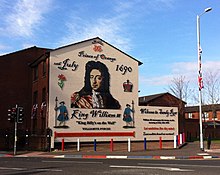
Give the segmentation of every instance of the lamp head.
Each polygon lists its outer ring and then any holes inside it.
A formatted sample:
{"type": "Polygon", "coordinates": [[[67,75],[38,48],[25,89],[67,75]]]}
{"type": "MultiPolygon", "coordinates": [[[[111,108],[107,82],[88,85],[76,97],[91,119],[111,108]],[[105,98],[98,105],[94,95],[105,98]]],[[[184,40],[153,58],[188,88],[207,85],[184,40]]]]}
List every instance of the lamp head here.
{"type": "Polygon", "coordinates": [[[212,8],[210,6],[208,9],[207,7],[204,11],[204,12],[208,12],[212,10],[212,8]]]}

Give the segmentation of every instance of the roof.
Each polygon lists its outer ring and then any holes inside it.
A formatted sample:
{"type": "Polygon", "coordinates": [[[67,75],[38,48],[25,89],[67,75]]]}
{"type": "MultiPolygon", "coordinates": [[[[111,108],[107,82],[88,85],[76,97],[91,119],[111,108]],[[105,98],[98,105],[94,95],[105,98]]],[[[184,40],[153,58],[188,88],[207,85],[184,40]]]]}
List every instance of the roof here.
{"type": "Polygon", "coordinates": [[[186,104],[187,103],[173,95],[168,92],[165,93],[155,94],[152,95],[139,97],[139,102],[143,102],[148,103],[152,101],[165,95],[169,95],[172,96],[177,99],[182,101],[182,102],[186,104]]]}
{"type": "Polygon", "coordinates": [[[36,58],[33,62],[29,64],[30,67],[34,67],[40,63],[41,61],[46,60],[47,57],[48,59],[50,51],[52,51],[52,49],[46,49],[44,55],[43,53],[40,57],[36,58]]]}
{"type": "Polygon", "coordinates": [[[218,121],[207,121],[203,123],[204,125],[213,126],[220,126],[220,122],[218,121]]]}
{"type": "Polygon", "coordinates": [[[0,58],[3,57],[11,55],[16,54],[20,52],[24,52],[28,50],[37,49],[43,49],[41,50],[46,49],[47,51],[47,48],[43,48],[35,46],[34,46],[20,50],[9,53],[2,55],[0,55],[0,58]]]}
{"type": "Polygon", "coordinates": [[[110,44],[102,39],[98,37],[94,37],[94,38],[89,39],[78,42],[71,44],[60,47],[57,48],[52,51],[54,51],[65,48],[71,46],[79,44],[85,42],[91,41],[97,39],[101,40],[101,41],[117,50],[122,53],[134,60],[137,61],[139,66],[143,64],[143,63],[138,60],[135,58],[122,51],[114,46],[110,44]]]}
{"type": "MultiPolygon", "coordinates": [[[[216,110],[220,110],[220,104],[211,104],[209,105],[202,105],[202,110],[206,112],[216,110]]],[[[199,106],[186,106],[185,108],[185,112],[189,113],[192,112],[198,112],[199,110],[199,106]]]]}

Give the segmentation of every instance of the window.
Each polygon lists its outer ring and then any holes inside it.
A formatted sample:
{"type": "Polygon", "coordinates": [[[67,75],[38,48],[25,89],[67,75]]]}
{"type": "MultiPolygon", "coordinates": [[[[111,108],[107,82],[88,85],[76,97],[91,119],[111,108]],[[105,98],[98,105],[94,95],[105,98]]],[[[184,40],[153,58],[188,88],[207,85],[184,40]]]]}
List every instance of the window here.
{"type": "Polygon", "coordinates": [[[38,104],[38,91],[35,91],[33,95],[33,104],[38,104]]]}
{"type": "Polygon", "coordinates": [[[35,91],[33,94],[33,101],[32,114],[31,115],[33,120],[31,121],[33,122],[32,125],[32,134],[36,134],[37,124],[37,116],[38,102],[38,91],[35,91]]]}
{"type": "Polygon", "coordinates": [[[47,75],[46,74],[46,60],[44,60],[43,63],[43,76],[47,75]]]}
{"type": "Polygon", "coordinates": [[[193,114],[192,113],[188,113],[188,118],[191,119],[193,118],[193,114]]]}
{"type": "Polygon", "coordinates": [[[45,102],[46,102],[46,90],[45,86],[42,90],[42,103],[45,102]]]}
{"type": "Polygon", "coordinates": [[[217,116],[217,114],[216,110],[214,111],[213,112],[213,120],[216,120],[217,116]]]}
{"type": "Polygon", "coordinates": [[[209,120],[209,113],[208,112],[204,112],[203,115],[203,116],[205,120],[209,120]]]}
{"type": "Polygon", "coordinates": [[[34,81],[38,79],[38,66],[34,67],[34,76],[33,74],[34,78],[34,81]]]}

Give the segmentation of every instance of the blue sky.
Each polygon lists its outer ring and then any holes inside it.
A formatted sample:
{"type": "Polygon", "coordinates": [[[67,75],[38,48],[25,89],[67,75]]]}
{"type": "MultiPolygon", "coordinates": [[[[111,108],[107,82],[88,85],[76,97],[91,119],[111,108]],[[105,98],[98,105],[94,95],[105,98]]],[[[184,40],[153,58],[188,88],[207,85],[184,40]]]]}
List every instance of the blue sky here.
{"type": "Polygon", "coordinates": [[[205,78],[205,71],[212,70],[218,71],[220,66],[220,4],[219,0],[116,0],[16,0],[0,0],[0,55],[8,53],[29,47],[34,46],[50,48],[55,48],[94,37],[98,36],[113,45],[144,63],[139,68],[139,82],[140,96],[166,92],[169,84],[173,78],[181,75],[186,77],[190,82],[190,87],[197,87],[197,49],[196,26],[196,16],[200,14],[208,7],[213,7],[212,11],[205,14],[201,17],[201,44],[203,52],[202,57],[203,68],[204,72],[203,75],[205,78]]]}

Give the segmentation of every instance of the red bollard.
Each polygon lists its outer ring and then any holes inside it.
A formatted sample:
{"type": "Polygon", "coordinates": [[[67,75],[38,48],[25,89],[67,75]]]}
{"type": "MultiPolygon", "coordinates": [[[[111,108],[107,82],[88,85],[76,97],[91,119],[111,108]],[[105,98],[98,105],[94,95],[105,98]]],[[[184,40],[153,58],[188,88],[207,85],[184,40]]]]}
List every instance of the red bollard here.
{"type": "Polygon", "coordinates": [[[160,149],[162,149],[162,137],[158,138],[161,139],[159,141],[160,145],[160,149]]]}
{"type": "Polygon", "coordinates": [[[62,140],[62,151],[64,151],[64,137],[62,140]]]}
{"type": "Polygon", "coordinates": [[[110,146],[110,151],[113,151],[113,139],[111,139],[110,146]]]}
{"type": "Polygon", "coordinates": [[[180,134],[178,134],[178,147],[180,144],[180,134]]]}
{"type": "Polygon", "coordinates": [[[183,140],[182,138],[183,142],[184,144],[186,140],[185,139],[185,133],[182,134],[183,138],[183,140]]]}

